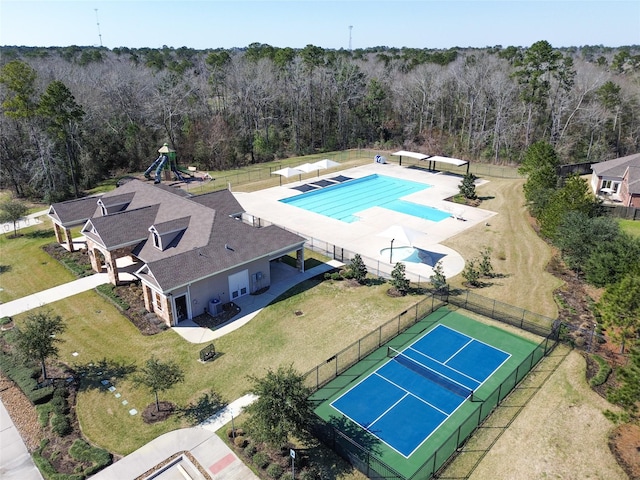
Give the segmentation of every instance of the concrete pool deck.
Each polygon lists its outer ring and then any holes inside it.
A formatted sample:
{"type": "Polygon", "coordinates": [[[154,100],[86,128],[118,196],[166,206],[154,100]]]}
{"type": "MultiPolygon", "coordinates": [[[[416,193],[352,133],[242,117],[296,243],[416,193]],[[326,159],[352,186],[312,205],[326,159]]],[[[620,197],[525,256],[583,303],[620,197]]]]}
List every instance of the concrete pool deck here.
{"type": "MultiPolygon", "coordinates": [[[[465,262],[461,255],[440,243],[480,223],[485,223],[497,213],[477,208],[456,204],[444,200],[459,193],[460,177],[391,164],[372,163],[367,165],[352,168],[317,177],[311,177],[301,181],[294,181],[278,186],[251,193],[234,192],[235,196],[247,213],[285,228],[308,238],[338,246],[362,255],[371,274],[377,271],[389,273],[393,267],[386,256],[380,254],[382,249],[390,247],[390,239],[379,235],[390,226],[399,225],[423,233],[413,241],[412,246],[433,252],[446,255],[442,261],[445,277],[452,277],[464,269],[465,262]],[[302,193],[294,187],[341,175],[353,178],[361,178],[373,174],[378,174],[428,184],[430,188],[406,196],[401,199],[449,212],[451,217],[436,222],[378,207],[373,207],[357,213],[358,222],[346,223],[278,201],[302,193]]],[[[422,263],[405,262],[407,275],[413,280],[419,279],[424,281],[433,274],[432,267],[422,263]]],[[[396,240],[393,247],[408,246],[396,240]]],[[[477,184],[487,181],[480,180],[477,184]]]]}

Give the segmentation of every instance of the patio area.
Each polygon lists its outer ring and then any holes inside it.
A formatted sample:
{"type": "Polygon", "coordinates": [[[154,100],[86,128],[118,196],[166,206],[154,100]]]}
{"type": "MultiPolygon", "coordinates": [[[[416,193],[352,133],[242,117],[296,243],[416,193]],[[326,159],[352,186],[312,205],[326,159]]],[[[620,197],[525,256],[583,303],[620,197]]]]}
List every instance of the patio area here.
{"type": "MultiPolygon", "coordinates": [[[[314,178],[316,184],[337,175],[354,179],[376,174],[427,184],[431,187],[409,195],[404,200],[430,207],[449,213],[449,218],[436,222],[378,207],[369,208],[357,213],[358,221],[347,223],[283,203],[281,199],[301,194],[299,187],[308,182],[295,182],[255,192],[233,192],[248,214],[278,225],[309,239],[308,246],[316,246],[323,243],[333,245],[360,254],[371,269],[389,272],[393,266],[389,261],[389,255],[381,253],[391,245],[392,239],[379,235],[394,224],[420,233],[413,240],[410,246],[431,252],[442,258],[443,271],[448,278],[464,270],[465,260],[455,251],[440,244],[445,240],[479,224],[485,224],[496,213],[484,209],[457,204],[446,200],[459,192],[460,176],[388,164],[373,163],[314,178]]],[[[425,263],[405,262],[407,276],[420,277],[423,281],[432,275],[434,269],[425,263]]],[[[396,238],[394,247],[409,246],[396,238]]],[[[476,184],[482,184],[485,180],[479,180],[476,184]]]]}

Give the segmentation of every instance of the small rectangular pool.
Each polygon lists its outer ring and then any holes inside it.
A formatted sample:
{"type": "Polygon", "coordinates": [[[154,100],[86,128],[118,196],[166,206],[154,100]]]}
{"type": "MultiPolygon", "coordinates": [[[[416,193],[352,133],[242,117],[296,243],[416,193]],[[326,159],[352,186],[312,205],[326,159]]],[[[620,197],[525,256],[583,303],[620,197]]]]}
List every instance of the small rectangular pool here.
{"type": "Polygon", "coordinates": [[[281,202],[348,223],[358,221],[357,213],[372,207],[379,207],[405,214],[436,222],[451,217],[449,213],[430,207],[400,199],[410,194],[430,188],[431,185],[374,174],[361,178],[348,181],[280,200],[281,202]]]}

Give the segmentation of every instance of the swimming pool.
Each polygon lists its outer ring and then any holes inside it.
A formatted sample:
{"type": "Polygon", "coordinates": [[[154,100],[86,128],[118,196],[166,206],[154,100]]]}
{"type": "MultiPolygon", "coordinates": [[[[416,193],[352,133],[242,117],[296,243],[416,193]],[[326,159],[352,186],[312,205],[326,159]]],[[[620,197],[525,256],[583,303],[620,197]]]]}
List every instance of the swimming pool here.
{"type": "Polygon", "coordinates": [[[352,223],[358,220],[356,213],[375,206],[380,207],[432,221],[437,222],[450,217],[449,213],[430,207],[399,199],[401,197],[430,188],[431,185],[374,174],[365,177],[348,181],[280,200],[282,202],[339,220],[348,223],[352,223]]]}

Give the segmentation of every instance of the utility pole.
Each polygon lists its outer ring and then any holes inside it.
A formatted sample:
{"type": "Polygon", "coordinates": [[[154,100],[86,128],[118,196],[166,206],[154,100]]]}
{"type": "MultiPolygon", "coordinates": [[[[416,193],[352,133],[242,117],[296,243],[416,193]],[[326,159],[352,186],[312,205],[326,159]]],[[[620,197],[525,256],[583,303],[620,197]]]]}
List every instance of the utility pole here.
{"type": "Polygon", "coordinates": [[[100,25],[98,17],[98,10],[96,7],[95,11],[97,28],[100,42],[100,47],[104,46],[103,45],[102,42],[102,38],[100,29],[100,25]]]}

